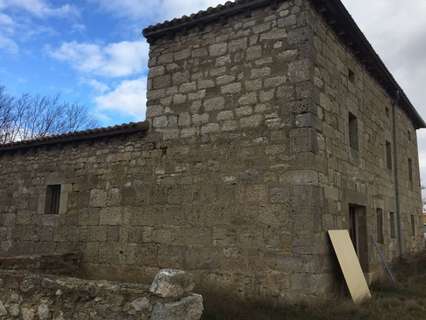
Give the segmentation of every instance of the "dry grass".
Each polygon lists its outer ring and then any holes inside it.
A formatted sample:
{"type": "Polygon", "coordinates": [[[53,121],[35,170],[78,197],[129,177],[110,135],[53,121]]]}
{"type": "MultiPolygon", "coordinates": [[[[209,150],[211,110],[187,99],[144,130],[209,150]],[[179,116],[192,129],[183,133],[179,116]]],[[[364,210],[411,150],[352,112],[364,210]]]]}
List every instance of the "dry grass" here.
{"type": "Polygon", "coordinates": [[[225,297],[206,299],[206,310],[203,320],[323,320],[417,320],[426,319],[426,253],[401,262],[395,269],[399,284],[397,288],[384,284],[376,284],[372,289],[373,299],[362,306],[356,306],[348,300],[323,303],[316,305],[293,305],[285,307],[276,308],[263,303],[249,304],[230,300],[225,297]]]}

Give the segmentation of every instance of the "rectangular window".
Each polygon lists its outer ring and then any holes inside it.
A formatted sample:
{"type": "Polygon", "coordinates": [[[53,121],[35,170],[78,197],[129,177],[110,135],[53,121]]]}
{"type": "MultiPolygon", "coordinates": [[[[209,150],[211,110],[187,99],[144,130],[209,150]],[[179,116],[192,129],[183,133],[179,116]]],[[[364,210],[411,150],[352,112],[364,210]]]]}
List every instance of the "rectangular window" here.
{"type": "Polygon", "coordinates": [[[386,161],[387,169],[392,170],[392,147],[390,142],[388,141],[386,141],[386,161]]]}
{"type": "Polygon", "coordinates": [[[385,113],[388,118],[390,117],[390,109],[387,107],[385,107],[385,113]]]}
{"type": "Polygon", "coordinates": [[[383,210],[378,208],[376,213],[377,215],[377,242],[381,244],[384,244],[384,239],[383,220],[383,210]]]}
{"type": "Polygon", "coordinates": [[[349,68],[348,71],[348,77],[351,83],[352,81],[352,83],[355,82],[355,74],[353,70],[349,68]]]}
{"type": "Polygon", "coordinates": [[[356,116],[351,113],[349,113],[349,139],[350,147],[355,150],[357,151],[359,150],[358,131],[358,121],[356,116]]]}
{"type": "Polygon", "coordinates": [[[390,212],[390,235],[391,239],[395,239],[396,237],[396,227],[395,214],[394,212],[390,212]]]}
{"type": "Polygon", "coordinates": [[[48,185],[47,188],[46,193],[45,214],[48,214],[55,215],[59,214],[60,202],[61,189],[61,185],[48,185]]]}
{"type": "Polygon", "coordinates": [[[413,172],[412,159],[409,158],[408,161],[408,173],[410,185],[412,188],[413,184],[413,172]]]}
{"type": "Polygon", "coordinates": [[[416,229],[415,216],[413,215],[411,215],[411,220],[412,236],[415,237],[416,235],[416,229]]]}

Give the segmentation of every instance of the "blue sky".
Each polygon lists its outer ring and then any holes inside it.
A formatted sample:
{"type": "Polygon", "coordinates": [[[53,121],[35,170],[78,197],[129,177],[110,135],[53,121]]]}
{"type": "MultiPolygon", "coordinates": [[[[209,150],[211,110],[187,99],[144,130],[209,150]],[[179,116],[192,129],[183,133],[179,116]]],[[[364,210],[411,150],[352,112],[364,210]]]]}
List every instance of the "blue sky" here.
{"type": "MultiPolygon", "coordinates": [[[[65,101],[86,105],[102,126],[144,119],[145,113],[148,46],[141,34],[142,29],[151,24],[194,12],[224,2],[219,0],[11,0],[0,0],[0,82],[13,94],[29,93],[50,95],[60,93],[65,101]]],[[[408,95],[422,116],[426,119],[426,18],[426,0],[410,0],[401,5],[401,0],[342,0],[352,15],[408,95]]],[[[423,180],[426,181],[426,132],[418,133],[423,180]]]]}
{"type": "Polygon", "coordinates": [[[80,103],[87,106],[102,126],[132,121],[143,120],[145,115],[145,102],[148,46],[140,32],[145,26],[217,4],[219,1],[201,0],[189,1],[183,4],[178,0],[162,0],[158,1],[134,0],[0,0],[0,84],[5,85],[10,94],[30,93],[48,95],[61,94],[63,100],[80,103]]]}

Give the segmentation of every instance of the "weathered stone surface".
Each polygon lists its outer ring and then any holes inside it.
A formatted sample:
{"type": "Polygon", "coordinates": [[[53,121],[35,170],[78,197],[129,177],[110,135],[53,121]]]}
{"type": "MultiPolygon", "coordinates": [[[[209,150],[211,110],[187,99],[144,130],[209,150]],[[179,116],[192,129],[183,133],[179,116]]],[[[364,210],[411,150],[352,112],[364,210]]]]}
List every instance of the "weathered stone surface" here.
{"type": "Polygon", "coordinates": [[[203,301],[201,296],[195,294],[188,297],[182,298],[179,302],[165,303],[158,303],[154,305],[152,316],[151,320],[198,320],[201,318],[203,311],[203,301]]]}
{"type": "Polygon", "coordinates": [[[170,297],[177,298],[181,297],[186,294],[192,291],[194,287],[194,283],[190,275],[184,271],[171,269],[162,269],[156,276],[151,286],[150,291],[154,294],[164,298],[170,297]]]}
{"type": "Polygon", "coordinates": [[[222,97],[215,97],[217,98],[212,98],[205,101],[204,104],[204,109],[207,113],[208,112],[215,110],[220,110],[224,108],[225,104],[225,99],[222,97]]]}
{"type": "Polygon", "coordinates": [[[191,292],[193,284],[184,273],[168,269],[169,275],[173,272],[174,278],[168,282],[174,281],[169,289],[173,287],[172,291],[176,293],[177,285],[181,288],[178,295],[163,297],[159,295],[152,295],[145,285],[103,281],[92,281],[74,278],[55,276],[47,276],[40,274],[31,274],[26,271],[0,271],[0,275],[6,279],[6,287],[0,287],[0,313],[0,319],[46,320],[51,319],[55,320],[76,319],[117,319],[140,320],[165,319],[172,320],[200,320],[203,310],[203,300],[201,296],[191,292]],[[30,277],[36,283],[31,294],[19,295],[15,293],[22,287],[25,277],[30,277]]]}
{"type": "MultiPolygon", "coordinates": [[[[332,268],[325,268],[323,261],[331,259],[326,230],[337,228],[348,229],[349,203],[366,206],[365,222],[372,236],[376,235],[376,209],[382,209],[385,222],[383,251],[388,262],[399,256],[397,240],[390,236],[390,213],[395,211],[395,186],[384,156],[386,140],[399,146],[398,158],[403,244],[404,252],[416,252],[424,247],[420,219],[421,208],[415,127],[403,109],[396,108],[396,129],[392,129],[392,107],[393,95],[389,96],[347,47],[343,45],[323,19],[306,0],[279,1],[276,9],[261,8],[198,28],[191,28],[172,37],[159,39],[151,44],[147,104],[148,131],[38,148],[30,148],[25,152],[0,152],[0,255],[77,252],[82,253],[83,269],[92,277],[138,281],[151,279],[159,267],[189,268],[204,290],[222,288],[238,296],[281,302],[289,297],[295,300],[326,296],[315,284],[314,278],[327,283],[332,268]],[[50,184],[61,184],[64,188],[61,197],[61,213],[56,216],[45,215],[46,186],[50,184]],[[359,149],[354,151],[349,142],[349,112],[357,118],[359,149]],[[412,180],[408,173],[408,158],[413,166],[412,180]],[[303,288],[301,272],[309,279],[303,288]],[[397,141],[393,141],[393,131],[397,132],[397,141]],[[413,214],[415,225],[410,226],[413,214]],[[307,258],[300,264],[300,256],[307,258]]],[[[369,269],[374,274],[378,258],[369,250],[369,269]]],[[[83,309],[80,319],[91,317],[83,309]]]]}
{"type": "Polygon", "coordinates": [[[8,313],[13,317],[17,317],[19,316],[21,312],[20,309],[20,305],[16,303],[13,303],[8,306],[8,313]]]}
{"type": "Polygon", "coordinates": [[[144,312],[142,311],[149,312],[152,310],[152,306],[148,298],[144,297],[142,298],[140,298],[136,299],[130,303],[134,311],[139,312],[144,312]]]}
{"type": "Polygon", "coordinates": [[[220,56],[226,53],[227,51],[228,46],[227,43],[220,43],[218,44],[214,44],[210,45],[209,50],[210,55],[213,56],[220,56]]]}
{"type": "Polygon", "coordinates": [[[45,320],[50,319],[50,310],[49,306],[45,303],[43,303],[39,305],[37,309],[37,314],[40,320],[45,320]]]}
{"type": "Polygon", "coordinates": [[[0,316],[7,316],[8,313],[2,301],[0,299],[0,316]]]}
{"type": "Polygon", "coordinates": [[[25,320],[33,320],[35,317],[35,312],[33,308],[29,307],[22,307],[22,319],[25,320]]]}

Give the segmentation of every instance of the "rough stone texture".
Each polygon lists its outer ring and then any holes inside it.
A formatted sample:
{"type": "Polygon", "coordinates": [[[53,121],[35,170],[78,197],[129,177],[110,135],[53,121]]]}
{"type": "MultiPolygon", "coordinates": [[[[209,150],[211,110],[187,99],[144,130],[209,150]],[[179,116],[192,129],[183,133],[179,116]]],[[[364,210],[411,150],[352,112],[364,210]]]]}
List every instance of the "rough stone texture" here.
{"type": "MultiPolygon", "coordinates": [[[[378,241],[376,210],[381,209],[384,215],[384,243],[377,245],[384,251],[386,259],[390,262],[399,256],[398,234],[391,238],[391,230],[390,212],[396,213],[395,180],[394,171],[397,166],[399,184],[398,188],[400,196],[402,248],[404,254],[415,253],[424,248],[420,178],[416,132],[414,125],[402,109],[395,107],[397,161],[392,160],[392,170],[388,169],[386,163],[386,140],[394,144],[392,119],[393,101],[385,92],[378,82],[374,80],[348,49],[341,44],[334,33],[328,31],[329,27],[315,12],[311,11],[311,28],[315,30],[313,39],[315,47],[314,66],[314,96],[317,101],[317,114],[321,126],[317,126],[318,138],[321,142],[319,152],[325,161],[324,169],[320,171],[322,187],[324,191],[324,214],[322,220],[322,229],[348,228],[349,213],[348,204],[364,205],[367,209],[368,241],[368,263],[366,272],[372,280],[382,271],[371,238],[378,241]],[[349,144],[348,115],[349,111],[357,117],[359,130],[359,152],[352,151],[349,144]],[[413,162],[413,181],[409,182],[408,163],[410,157],[413,162]],[[412,233],[411,216],[415,218],[414,234],[412,233]],[[349,68],[355,74],[352,81],[349,76],[349,68]]],[[[307,119],[298,119],[298,123],[306,125],[307,119]]],[[[392,145],[392,157],[396,151],[392,145]]]]}
{"type": "MultiPolygon", "coordinates": [[[[92,277],[122,280],[150,281],[160,268],[178,268],[190,271],[202,293],[223,292],[247,298],[267,299],[278,302],[327,296],[336,293],[335,263],[326,230],[349,227],[349,203],[367,207],[369,237],[377,238],[375,212],[381,207],[387,216],[395,209],[394,175],[385,169],[384,140],[392,141],[392,120],[386,116],[385,107],[392,109],[390,98],[340,42],[306,0],[291,0],[278,3],[278,8],[265,7],[199,28],[190,29],[172,38],[160,39],[150,46],[147,117],[151,127],[147,134],[131,134],[120,137],[0,154],[0,255],[7,255],[82,252],[82,270],[92,277]],[[44,215],[45,194],[47,184],[62,184],[60,214],[56,216],[44,215]],[[350,150],[348,134],[348,110],[358,116],[360,151],[355,153],[350,150]],[[349,81],[348,66],[355,72],[355,82],[349,81]]],[[[397,108],[397,140],[404,254],[421,249],[420,195],[417,144],[414,128],[404,112],[397,108]],[[407,156],[413,159],[413,183],[408,180],[407,156]],[[411,235],[411,214],[416,218],[415,235],[411,235]]],[[[390,239],[388,222],[385,218],[385,253],[389,260],[399,255],[397,239],[390,239]]],[[[368,239],[371,273],[377,266],[376,256],[368,239]]]]}
{"type": "Polygon", "coordinates": [[[161,297],[166,298],[172,297],[173,298],[177,298],[181,297],[194,289],[194,283],[190,275],[183,271],[178,270],[166,269],[162,269],[155,277],[150,289],[150,292],[161,297]]]}
{"type": "Polygon", "coordinates": [[[167,320],[199,320],[203,312],[203,301],[202,296],[188,292],[178,298],[171,298],[165,299],[151,294],[146,286],[135,284],[131,284],[102,281],[92,281],[73,278],[48,276],[40,274],[32,274],[26,271],[0,271],[0,278],[4,282],[0,289],[0,319],[16,319],[20,316],[23,320],[74,319],[86,320],[91,319],[167,320]],[[23,282],[29,282],[33,283],[31,291],[22,291],[23,282]]]}
{"type": "Polygon", "coordinates": [[[4,257],[0,257],[0,270],[25,270],[27,271],[44,273],[66,275],[77,275],[80,271],[80,256],[77,254],[65,254],[61,255],[38,255],[26,256],[4,257]]]}
{"type": "Polygon", "coordinates": [[[203,312],[203,301],[200,295],[193,294],[192,296],[185,297],[180,300],[176,302],[165,303],[163,304],[159,303],[155,304],[153,310],[152,315],[152,319],[161,320],[167,320],[171,319],[182,320],[196,320],[200,319],[203,312]]]}

